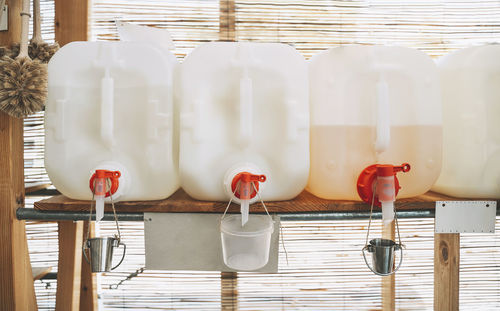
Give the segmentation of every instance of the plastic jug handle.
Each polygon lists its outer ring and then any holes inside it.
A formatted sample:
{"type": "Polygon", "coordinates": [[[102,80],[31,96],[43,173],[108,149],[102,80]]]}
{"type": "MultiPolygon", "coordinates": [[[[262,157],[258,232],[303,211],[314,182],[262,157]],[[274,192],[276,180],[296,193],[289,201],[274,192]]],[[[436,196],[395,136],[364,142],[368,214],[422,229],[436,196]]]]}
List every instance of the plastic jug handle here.
{"type": "Polygon", "coordinates": [[[288,110],[287,117],[287,140],[291,142],[296,142],[299,137],[300,131],[305,132],[308,136],[309,121],[307,113],[305,113],[298,108],[299,106],[297,102],[293,99],[287,99],[286,102],[287,112],[288,110]]]}
{"type": "Polygon", "coordinates": [[[54,132],[55,140],[61,142],[65,141],[67,132],[65,128],[65,107],[68,100],[66,99],[57,99],[55,102],[54,112],[46,111],[46,120],[45,125],[47,129],[52,129],[54,132]]]}
{"type": "Polygon", "coordinates": [[[387,83],[383,77],[382,77],[376,86],[377,92],[377,121],[376,132],[375,151],[378,153],[386,151],[388,149],[390,142],[390,108],[388,94],[388,87],[387,83]]]}
{"type": "Polygon", "coordinates": [[[105,144],[112,147],[115,143],[113,131],[114,125],[114,113],[113,115],[114,107],[114,80],[110,77],[108,68],[105,69],[105,76],[101,80],[101,138],[105,144]]]}
{"type": "Polygon", "coordinates": [[[169,137],[167,136],[171,133],[169,131],[172,125],[172,115],[169,113],[163,113],[159,111],[160,101],[156,99],[148,100],[148,108],[149,120],[147,124],[147,130],[148,140],[154,142],[161,142],[164,138],[160,136],[161,129],[165,129],[165,136],[169,137]]]}
{"type": "Polygon", "coordinates": [[[253,118],[252,111],[253,97],[253,93],[252,80],[246,75],[240,79],[240,118],[239,127],[240,141],[241,145],[248,145],[251,140],[253,130],[252,125],[253,118]]]}

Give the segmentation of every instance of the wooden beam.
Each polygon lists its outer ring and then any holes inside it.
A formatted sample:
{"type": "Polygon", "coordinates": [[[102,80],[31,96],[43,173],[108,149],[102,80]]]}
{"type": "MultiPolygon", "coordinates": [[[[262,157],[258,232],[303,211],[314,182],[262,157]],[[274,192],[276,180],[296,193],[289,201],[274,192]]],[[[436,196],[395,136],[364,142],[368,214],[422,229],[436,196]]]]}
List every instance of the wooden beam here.
{"type": "Polygon", "coordinates": [[[88,23],[89,5],[89,0],[55,0],[55,34],[56,40],[59,44],[61,46],[73,41],[87,41],[89,29],[88,23]]]}
{"type": "MultiPolygon", "coordinates": [[[[396,305],[395,302],[395,274],[391,274],[393,275],[385,276],[381,277],[382,287],[382,293],[381,291],[382,299],[382,310],[386,311],[389,310],[395,310],[396,305]]],[[[395,230],[395,223],[393,220],[390,224],[386,225],[382,225],[382,238],[391,240],[396,241],[395,230]]],[[[394,254],[399,256],[399,251],[398,254],[394,254]]]]}
{"type": "Polygon", "coordinates": [[[52,185],[49,183],[28,183],[30,184],[25,184],[25,194],[27,194],[35,192],[46,189],[52,185]]]}
{"type": "Polygon", "coordinates": [[[460,251],[460,233],[434,233],[434,310],[441,311],[455,311],[459,309],[459,273],[460,251]]]}
{"type": "MultiPolygon", "coordinates": [[[[83,226],[83,222],[59,222],[59,261],[58,278],[56,300],[56,310],[78,310],[80,307],[80,300],[81,278],[85,282],[83,286],[88,287],[92,282],[92,276],[89,269],[82,269],[82,258],[83,226]]],[[[87,41],[89,28],[88,26],[89,0],[55,0],[55,37],[57,42],[62,46],[73,41],[87,41]]],[[[85,301],[84,306],[89,308],[87,296],[81,298],[85,301]]],[[[91,306],[94,302],[90,302],[91,306]]]]}
{"type": "Polygon", "coordinates": [[[221,272],[221,311],[231,311],[238,310],[238,293],[237,284],[238,276],[237,272],[221,272]]]}
{"type": "MultiPolygon", "coordinates": [[[[196,212],[201,212],[220,213],[224,211],[228,202],[199,201],[193,199],[184,191],[180,189],[168,198],[163,200],[149,201],[121,201],[114,204],[118,212],[181,212],[185,213],[196,212]]],[[[370,206],[364,202],[356,201],[326,200],[317,197],[306,191],[304,191],[292,200],[285,201],[265,202],[269,212],[287,213],[310,212],[326,212],[330,211],[343,212],[370,212],[370,206]]],[[[62,195],[58,195],[45,200],[38,201],[34,203],[35,209],[51,211],[83,211],[88,212],[91,201],[72,200],[62,195]]],[[[434,210],[436,201],[457,200],[453,198],[433,193],[427,193],[427,194],[412,198],[404,199],[399,199],[394,203],[398,211],[407,210],[434,210]]],[[[261,213],[265,212],[260,202],[252,205],[252,211],[261,213]]],[[[227,212],[239,212],[240,207],[234,203],[227,212]]],[[[104,209],[108,212],[113,212],[109,203],[104,209]]],[[[374,207],[374,211],[380,211],[380,207],[374,207]]],[[[500,207],[500,199],[498,203],[500,207]]]]}
{"type": "Polygon", "coordinates": [[[49,273],[52,269],[53,268],[49,266],[47,267],[32,267],[32,271],[33,279],[35,280],[39,280],[41,279],[49,273]]]}
{"type": "MultiPolygon", "coordinates": [[[[17,207],[24,207],[24,190],[23,135],[23,119],[11,117],[0,111],[0,239],[1,243],[0,252],[0,305],[2,310],[33,310],[37,309],[32,273],[26,237],[25,222],[17,220],[15,214],[17,207]]],[[[22,1],[18,0],[7,0],[6,3],[9,7],[8,30],[0,32],[0,45],[8,46],[13,42],[19,42],[21,21],[20,16],[22,1]]]]}
{"type": "Polygon", "coordinates": [[[58,225],[59,250],[56,301],[56,310],[65,311],[75,311],[79,310],[80,302],[80,289],[81,279],[82,257],[83,229],[83,222],[60,221],[58,225]]]}
{"type": "Polygon", "coordinates": [[[235,0],[219,0],[219,6],[220,10],[219,13],[219,41],[236,41],[235,14],[235,0]]]}
{"type": "MultiPolygon", "coordinates": [[[[91,272],[90,264],[82,258],[81,276],[80,297],[80,311],[93,311],[98,310],[97,289],[97,282],[96,275],[91,272]]],[[[83,223],[83,231],[82,240],[85,241],[86,236],[88,228],[88,220],[83,223]]],[[[90,237],[95,237],[95,223],[91,221],[90,228],[90,237]]]]}

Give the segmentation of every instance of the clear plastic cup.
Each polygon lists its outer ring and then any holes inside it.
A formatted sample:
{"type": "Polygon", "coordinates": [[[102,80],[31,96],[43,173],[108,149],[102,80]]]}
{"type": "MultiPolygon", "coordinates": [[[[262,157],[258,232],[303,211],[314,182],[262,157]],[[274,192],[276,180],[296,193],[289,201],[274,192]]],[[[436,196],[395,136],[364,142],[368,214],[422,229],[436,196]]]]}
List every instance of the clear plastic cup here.
{"type": "Polygon", "coordinates": [[[220,228],[224,263],[231,269],[246,271],[250,271],[260,269],[268,263],[271,237],[274,230],[274,222],[268,215],[249,215],[248,221],[243,227],[241,224],[241,214],[227,216],[222,219],[220,228]]]}

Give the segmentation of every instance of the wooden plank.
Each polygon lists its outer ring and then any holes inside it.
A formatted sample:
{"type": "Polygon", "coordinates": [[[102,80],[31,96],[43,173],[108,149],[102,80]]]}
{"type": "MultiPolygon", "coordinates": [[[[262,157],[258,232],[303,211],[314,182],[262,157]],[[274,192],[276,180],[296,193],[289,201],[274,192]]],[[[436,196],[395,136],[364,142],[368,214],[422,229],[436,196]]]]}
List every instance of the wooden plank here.
{"type": "Polygon", "coordinates": [[[55,0],[55,34],[56,40],[59,44],[61,46],[73,41],[87,41],[89,28],[88,24],[89,4],[89,0],[55,0]]]}
{"type": "MultiPolygon", "coordinates": [[[[133,201],[117,202],[115,206],[119,212],[206,212],[221,213],[226,209],[227,202],[198,201],[191,198],[180,188],[177,192],[167,199],[154,201],[133,201]]],[[[344,212],[369,212],[370,208],[368,204],[358,201],[340,201],[327,200],[316,197],[304,190],[299,196],[292,200],[287,201],[265,202],[269,212],[278,213],[323,212],[331,211],[344,212]]],[[[61,195],[46,199],[34,203],[35,209],[50,211],[88,211],[90,202],[91,201],[73,200],[61,195]]],[[[395,204],[398,210],[434,210],[436,200],[457,200],[453,198],[433,193],[428,193],[414,198],[404,199],[398,199],[395,204]]],[[[260,203],[256,203],[252,205],[252,211],[259,212],[265,212],[260,203]]],[[[229,212],[238,212],[239,208],[235,203],[230,207],[229,212]]],[[[108,203],[104,210],[111,212],[111,207],[108,203]]],[[[374,207],[374,211],[380,211],[380,208],[374,207]]]]}
{"type": "Polygon", "coordinates": [[[238,276],[237,272],[221,272],[221,311],[231,311],[238,310],[238,293],[237,284],[238,276]]]}
{"type": "Polygon", "coordinates": [[[219,0],[219,41],[236,41],[236,37],[235,6],[235,0],[219,0]]]}
{"type": "Polygon", "coordinates": [[[79,311],[80,299],[81,270],[82,264],[83,223],[83,222],[60,221],[58,224],[59,249],[57,283],[56,302],[56,310],[65,311],[79,311]]]}
{"type": "MultiPolygon", "coordinates": [[[[0,305],[2,310],[36,310],[37,308],[32,274],[26,237],[25,222],[17,220],[15,212],[18,207],[24,207],[24,179],[23,146],[23,120],[11,117],[0,111],[0,239],[1,243],[0,252],[0,305]]],[[[8,30],[0,32],[0,46],[8,46],[13,42],[20,42],[21,20],[20,16],[22,1],[18,0],[7,0],[6,3],[9,7],[8,30]]]]}
{"type": "MultiPolygon", "coordinates": [[[[382,310],[396,310],[395,297],[395,274],[391,275],[387,276],[381,276],[382,288],[381,292],[382,298],[382,310]]],[[[396,241],[395,228],[395,221],[393,221],[387,225],[382,225],[382,238],[391,240],[396,241]]]]}
{"type": "MultiPolygon", "coordinates": [[[[91,272],[90,264],[82,258],[81,276],[80,297],[80,311],[91,311],[98,310],[97,291],[97,279],[96,274],[91,272]]],[[[83,223],[83,233],[82,240],[85,241],[88,228],[88,220],[83,223]]],[[[95,223],[91,221],[90,230],[90,237],[95,237],[95,223]]]]}
{"type": "Polygon", "coordinates": [[[52,269],[53,268],[49,266],[47,267],[32,267],[32,271],[33,279],[35,280],[39,280],[49,273],[52,269]]]}
{"type": "Polygon", "coordinates": [[[459,309],[459,273],[460,251],[460,233],[434,233],[434,310],[443,311],[454,311],[459,309]]]}
{"type": "Polygon", "coordinates": [[[42,190],[46,189],[52,185],[49,183],[28,183],[30,184],[25,184],[25,194],[27,194],[42,190]]]}

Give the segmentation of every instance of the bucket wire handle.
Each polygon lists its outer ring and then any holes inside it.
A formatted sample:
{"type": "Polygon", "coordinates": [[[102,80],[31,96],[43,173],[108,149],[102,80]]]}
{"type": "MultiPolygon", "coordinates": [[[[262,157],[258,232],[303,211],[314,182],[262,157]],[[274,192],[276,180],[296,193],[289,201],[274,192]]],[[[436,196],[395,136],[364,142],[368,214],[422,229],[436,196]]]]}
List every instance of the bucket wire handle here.
{"type": "Polygon", "coordinates": [[[240,183],[240,181],[237,182],[239,183],[237,183],[234,191],[233,192],[233,196],[231,196],[229,201],[222,216],[220,220],[221,223],[224,218],[232,202],[234,196],[236,192],[239,187],[240,183]]]}
{"type": "Polygon", "coordinates": [[[397,231],[399,244],[394,245],[399,248],[400,252],[400,259],[398,265],[392,272],[385,274],[384,274],[374,271],[367,261],[365,252],[369,247],[368,243],[370,228],[371,226],[373,209],[375,193],[376,193],[376,184],[375,184],[373,193],[371,203],[370,209],[369,224],[366,237],[365,245],[362,250],[363,257],[366,264],[369,269],[374,273],[381,276],[387,276],[392,274],[399,270],[401,266],[403,259],[403,250],[404,246],[401,242],[401,240],[398,222],[397,216],[397,212],[395,211],[394,210],[394,215],[397,231]]]}
{"type": "MultiPolygon", "coordinates": [[[[123,244],[121,242],[121,237],[120,230],[118,222],[118,218],[116,212],[112,195],[111,191],[110,192],[110,200],[112,208],[113,213],[118,235],[117,239],[119,244],[123,244]]],[[[107,181],[108,187],[111,189],[111,179],[108,178],[107,181]]]]}
{"type": "MultiPolygon", "coordinates": [[[[111,191],[110,192],[110,199],[113,212],[118,235],[117,238],[117,242],[118,246],[123,246],[123,253],[121,259],[118,264],[111,268],[111,270],[113,270],[120,266],[123,261],[125,257],[126,251],[126,244],[121,242],[121,235],[119,226],[118,222],[118,218],[117,216],[111,191]]],[[[111,179],[108,178],[107,181],[108,186],[111,190],[111,179]]]]}
{"type": "MultiPolygon", "coordinates": [[[[269,213],[265,204],[261,196],[259,191],[257,190],[255,185],[253,181],[252,184],[252,185],[261,203],[264,208],[266,213],[269,217],[272,223],[274,223],[274,221],[269,213]]],[[[282,227],[280,222],[280,226],[279,230],[280,230],[279,234],[281,238],[281,243],[285,253],[285,258],[288,266],[289,264],[288,257],[288,253],[286,249],[284,239],[282,227]]]]}
{"type": "Polygon", "coordinates": [[[118,264],[117,264],[113,267],[110,269],[112,270],[116,269],[119,265],[120,266],[123,261],[125,257],[126,251],[126,244],[121,242],[118,242],[118,246],[123,246],[123,253],[121,259],[118,264]]]}
{"type": "Polygon", "coordinates": [[[92,198],[90,206],[89,217],[88,223],[87,225],[87,229],[85,241],[83,242],[82,249],[83,254],[86,261],[90,264],[90,261],[86,253],[86,249],[88,249],[87,243],[88,243],[90,236],[90,227],[92,219],[92,211],[94,203],[95,195],[95,191],[96,187],[95,186],[96,182],[94,179],[94,186],[92,189],[92,198]]]}

